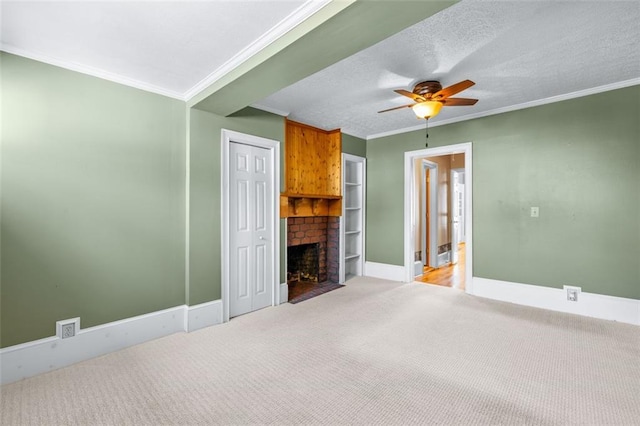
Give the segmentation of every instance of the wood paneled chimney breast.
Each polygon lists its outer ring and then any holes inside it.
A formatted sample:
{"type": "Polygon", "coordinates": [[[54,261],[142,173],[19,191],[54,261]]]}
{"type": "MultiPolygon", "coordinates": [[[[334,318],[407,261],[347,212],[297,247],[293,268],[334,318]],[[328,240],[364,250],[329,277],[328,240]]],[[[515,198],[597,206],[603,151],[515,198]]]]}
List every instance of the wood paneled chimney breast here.
{"type": "Polygon", "coordinates": [[[281,194],[280,217],[327,216],[340,216],[342,211],[341,154],[341,130],[326,131],[286,119],[285,144],[285,192],[281,194]]]}

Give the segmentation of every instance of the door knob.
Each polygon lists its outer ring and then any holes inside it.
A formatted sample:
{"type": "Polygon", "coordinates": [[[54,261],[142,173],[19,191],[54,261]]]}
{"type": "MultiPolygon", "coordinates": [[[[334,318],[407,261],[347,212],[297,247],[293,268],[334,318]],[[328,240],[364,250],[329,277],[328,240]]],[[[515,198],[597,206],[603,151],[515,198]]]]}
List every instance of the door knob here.
{"type": "Polygon", "coordinates": [[[262,236],[260,236],[259,238],[260,240],[264,240],[266,239],[262,236]]]}

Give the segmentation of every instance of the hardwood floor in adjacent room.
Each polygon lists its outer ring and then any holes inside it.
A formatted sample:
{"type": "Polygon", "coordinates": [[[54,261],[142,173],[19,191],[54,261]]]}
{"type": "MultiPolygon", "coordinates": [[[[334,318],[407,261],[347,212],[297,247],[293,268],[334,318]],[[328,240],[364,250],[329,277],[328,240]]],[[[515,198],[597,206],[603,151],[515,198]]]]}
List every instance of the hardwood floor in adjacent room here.
{"type": "Polygon", "coordinates": [[[415,281],[455,288],[462,290],[465,290],[465,244],[461,242],[458,246],[458,262],[455,264],[451,264],[436,269],[430,268],[425,268],[425,272],[421,277],[417,277],[415,281]]]}

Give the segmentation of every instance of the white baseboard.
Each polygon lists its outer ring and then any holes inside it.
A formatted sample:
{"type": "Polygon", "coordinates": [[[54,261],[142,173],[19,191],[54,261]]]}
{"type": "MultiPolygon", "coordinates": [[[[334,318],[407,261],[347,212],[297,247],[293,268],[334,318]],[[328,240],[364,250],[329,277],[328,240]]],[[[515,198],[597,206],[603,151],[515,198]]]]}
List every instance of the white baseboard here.
{"type": "Polygon", "coordinates": [[[280,303],[287,303],[288,301],[288,287],[287,283],[281,283],[280,286],[280,303]]]}
{"type": "Polygon", "coordinates": [[[197,305],[186,307],[187,312],[186,317],[185,331],[191,332],[203,328],[222,323],[222,314],[223,316],[222,307],[222,300],[216,300],[214,301],[208,302],[197,305]]]}
{"type": "Polygon", "coordinates": [[[438,267],[449,264],[450,262],[450,251],[449,251],[442,253],[437,256],[437,263],[438,267]]]}
{"type": "Polygon", "coordinates": [[[385,279],[394,281],[398,281],[403,282],[405,274],[405,270],[403,266],[393,265],[366,261],[365,264],[365,271],[364,275],[376,278],[385,279]]]}
{"type": "Polygon", "coordinates": [[[180,306],[159,311],[80,330],[74,337],[63,339],[56,337],[50,337],[5,348],[0,350],[0,384],[8,383],[60,368],[82,361],[184,330],[185,320],[185,306],[180,306]]]}
{"type": "Polygon", "coordinates": [[[424,271],[422,262],[420,261],[415,261],[414,264],[414,276],[417,277],[423,275],[423,271],[424,271]]]}
{"type": "Polygon", "coordinates": [[[567,300],[566,291],[561,289],[517,283],[496,280],[477,277],[473,277],[473,295],[523,305],[603,319],[638,325],[640,325],[640,300],[617,297],[583,292],[579,293],[578,302],[571,302],[567,300]]]}
{"type": "Polygon", "coordinates": [[[179,332],[192,331],[209,326],[222,323],[222,300],[214,301],[192,306],[184,305],[79,330],[74,337],[64,339],[54,336],[0,349],[0,384],[5,384],[50,371],[155,339],[179,332]]]}

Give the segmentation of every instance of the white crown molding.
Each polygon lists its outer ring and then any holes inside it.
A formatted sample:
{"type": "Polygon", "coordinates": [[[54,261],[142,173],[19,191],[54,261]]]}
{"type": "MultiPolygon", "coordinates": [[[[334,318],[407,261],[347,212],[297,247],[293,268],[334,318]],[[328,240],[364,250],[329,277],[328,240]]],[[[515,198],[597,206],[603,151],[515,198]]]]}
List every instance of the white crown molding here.
{"type": "Polygon", "coordinates": [[[365,134],[361,134],[352,130],[353,129],[347,128],[342,128],[341,131],[344,134],[346,134],[360,139],[367,140],[367,135],[365,134]]]}
{"type": "MultiPolygon", "coordinates": [[[[441,126],[474,119],[514,111],[553,103],[610,91],[633,86],[640,85],[640,77],[632,79],[578,91],[523,103],[494,109],[473,114],[470,114],[459,117],[429,123],[430,128],[441,126]]],[[[421,125],[408,127],[391,131],[368,135],[365,140],[370,140],[414,131],[424,129],[426,125],[422,124],[421,125]]]]}
{"type": "Polygon", "coordinates": [[[176,99],[185,101],[183,94],[157,86],[92,67],[68,61],[62,60],[43,54],[35,52],[30,52],[7,44],[1,43],[0,50],[12,54],[41,62],[77,72],[113,82],[145,91],[176,99]]]}
{"type": "Polygon", "coordinates": [[[367,140],[367,135],[360,135],[348,129],[343,128],[339,130],[343,135],[347,135],[352,136],[355,138],[361,139],[363,140],[367,140]]]}
{"type": "Polygon", "coordinates": [[[188,101],[239,66],[265,48],[293,29],[330,3],[332,0],[308,0],[276,25],[252,43],[239,52],[217,69],[184,93],[184,100],[188,101]]]}
{"type": "MultiPolygon", "coordinates": [[[[23,57],[96,77],[138,89],[183,101],[189,100],[239,66],[247,60],[293,29],[330,3],[333,0],[308,0],[276,25],[251,44],[239,52],[217,69],[190,89],[183,93],[178,92],[96,68],[80,64],[70,61],[66,61],[37,52],[32,52],[6,44],[0,42],[0,50],[23,57]]],[[[275,112],[279,115],[286,115],[281,112],[275,112]]]]}
{"type": "MultiPolygon", "coordinates": [[[[399,134],[408,133],[414,131],[420,130],[425,128],[425,123],[415,126],[407,127],[395,130],[373,134],[365,137],[367,141],[371,140],[399,134]]],[[[430,123],[428,127],[435,127],[435,125],[430,123]]]]}

